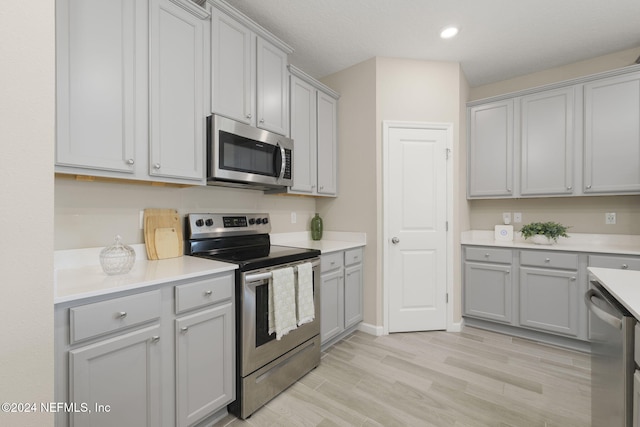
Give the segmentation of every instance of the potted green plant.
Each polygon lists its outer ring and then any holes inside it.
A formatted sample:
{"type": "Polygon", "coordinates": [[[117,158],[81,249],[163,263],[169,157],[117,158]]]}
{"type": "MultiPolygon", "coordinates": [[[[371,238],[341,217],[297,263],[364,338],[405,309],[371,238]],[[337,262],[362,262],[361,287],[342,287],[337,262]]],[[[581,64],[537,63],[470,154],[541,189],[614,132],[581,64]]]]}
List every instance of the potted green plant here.
{"type": "Polygon", "coordinates": [[[569,227],[563,225],[555,222],[535,222],[523,226],[520,232],[525,239],[531,238],[532,241],[537,244],[551,244],[556,243],[559,237],[569,237],[566,232],[569,227]]]}

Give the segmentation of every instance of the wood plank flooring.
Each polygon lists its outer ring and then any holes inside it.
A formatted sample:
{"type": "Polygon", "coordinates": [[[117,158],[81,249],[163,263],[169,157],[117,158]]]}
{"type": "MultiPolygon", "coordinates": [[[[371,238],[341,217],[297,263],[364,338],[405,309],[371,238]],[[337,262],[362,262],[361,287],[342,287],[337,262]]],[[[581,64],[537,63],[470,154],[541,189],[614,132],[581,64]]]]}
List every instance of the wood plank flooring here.
{"type": "Polygon", "coordinates": [[[452,426],[459,427],[484,426],[517,427],[540,426],[575,427],[590,426],[590,360],[588,354],[558,348],[466,326],[460,334],[441,331],[393,334],[377,337],[360,332],[352,334],[323,353],[321,365],[244,421],[230,415],[217,423],[215,427],[264,426],[367,426],[452,426]]]}

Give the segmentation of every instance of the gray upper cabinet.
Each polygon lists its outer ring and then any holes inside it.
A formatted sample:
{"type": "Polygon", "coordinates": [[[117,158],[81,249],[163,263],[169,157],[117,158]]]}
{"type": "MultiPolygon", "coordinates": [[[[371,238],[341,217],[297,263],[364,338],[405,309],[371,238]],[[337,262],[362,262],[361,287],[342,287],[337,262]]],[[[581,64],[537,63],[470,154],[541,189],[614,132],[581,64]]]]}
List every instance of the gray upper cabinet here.
{"type": "Polygon", "coordinates": [[[609,78],[585,84],[584,89],[585,102],[584,167],[584,193],[623,193],[640,191],[640,72],[626,75],[609,78]]]}
{"type": "Polygon", "coordinates": [[[293,66],[289,66],[290,72],[290,92],[291,100],[290,123],[290,135],[294,141],[293,186],[286,191],[295,194],[303,194],[315,196],[336,196],[337,192],[337,101],[339,97],[337,93],[293,66]]]}
{"type": "Polygon", "coordinates": [[[513,126],[514,104],[512,99],[475,106],[468,109],[468,147],[469,151],[468,162],[468,198],[475,198],[510,197],[513,193],[514,184],[513,179],[514,139],[513,126]]]}
{"type": "Polygon", "coordinates": [[[521,165],[520,170],[520,192],[521,196],[542,195],[569,195],[573,193],[574,133],[574,87],[548,91],[522,97],[520,101],[521,109],[520,134],[521,165]]]}
{"type": "Polygon", "coordinates": [[[204,141],[206,94],[204,86],[209,60],[208,51],[209,13],[189,0],[143,0],[106,2],[94,0],[61,0],[56,2],[57,124],[56,153],[56,172],[177,183],[204,184],[204,141]]]}
{"type": "Polygon", "coordinates": [[[146,49],[145,45],[147,38],[146,1],[59,0],[56,4],[56,103],[57,123],[56,166],[83,168],[88,175],[93,170],[111,171],[116,174],[133,175],[137,166],[136,146],[146,144],[145,126],[136,117],[145,115],[145,109],[141,109],[146,100],[146,77],[143,73],[147,66],[145,56],[136,54],[138,48],[146,49]]]}
{"type": "Polygon", "coordinates": [[[197,181],[203,179],[205,164],[204,150],[205,110],[205,92],[204,88],[205,76],[208,70],[204,55],[209,37],[209,15],[205,10],[195,6],[185,8],[189,3],[184,4],[171,0],[150,0],[150,7],[149,80],[150,88],[150,154],[149,175],[190,179],[197,181]]]}
{"type": "Polygon", "coordinates": [[[284,135],[288,135],[289,106],[288,89],[288,55],[294,50],[225,2],[214,0],[209,0],[212,15],[211,48],[212,56],[211,85],[211,108],[213,112],[250,125],[284,135]]]}
{"type": "Polygon", "coordinates": [[[494,198],[572,196],[640,193],[640,70],[640,65],[538,88],[469,103],[467,110],[468,146],[468,198],[494,198]]]}

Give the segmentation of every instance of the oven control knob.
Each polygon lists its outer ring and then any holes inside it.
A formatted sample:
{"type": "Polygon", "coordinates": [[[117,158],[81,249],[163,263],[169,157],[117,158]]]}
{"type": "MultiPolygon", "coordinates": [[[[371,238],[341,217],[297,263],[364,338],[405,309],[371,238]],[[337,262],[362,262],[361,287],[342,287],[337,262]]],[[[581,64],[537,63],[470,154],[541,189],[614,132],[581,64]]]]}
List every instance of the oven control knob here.
{"type": "Polygon", "coordinates": [[[263,224],[267,224],[269,223],[269,219],[267,218],[263,218],[262,221],[263,224]]]}
{"type": "Polygon", "coordinates": [[[259,225],[262,223],[262,219],[260,218],[256,218],[255,221],[256,224],[259,225]]]}
{"type": "Polygon", "coordinates": [[[256,221],[254,218],[250,218],[248,222],[249,222],[249,225],[253,225],[257,222],[256,221]]]}
{"type": "Polygon", "coordinates": [[[211,219],[206,219],[205,224],[208,226],[212,226],[213,224],[213,220],[211,219]]]}
{"type": "Polygon", "coordinates": [[[195,225],[198,227],[200,227],[204,225],[204,221],[201,219],[199,219],[195,221],[195,225]]]}

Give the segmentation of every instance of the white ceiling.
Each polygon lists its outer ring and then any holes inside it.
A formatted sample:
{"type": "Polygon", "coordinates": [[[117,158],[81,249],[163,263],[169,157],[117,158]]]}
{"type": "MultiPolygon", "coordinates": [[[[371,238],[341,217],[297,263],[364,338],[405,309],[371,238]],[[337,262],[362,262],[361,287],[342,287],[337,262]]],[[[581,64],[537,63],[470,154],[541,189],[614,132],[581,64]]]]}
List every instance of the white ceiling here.
{"type": "Polygon", "coordinates": [[[473,87],[640,46],[640,0],[228,0],[228,2],[295,49],[289,61],[317,79],[376,56],[460,62],[469,84],[473,87]],[[439,31],[449,23],[460,26],[460,34],[452,40],[439,39],[439,31]]]}

